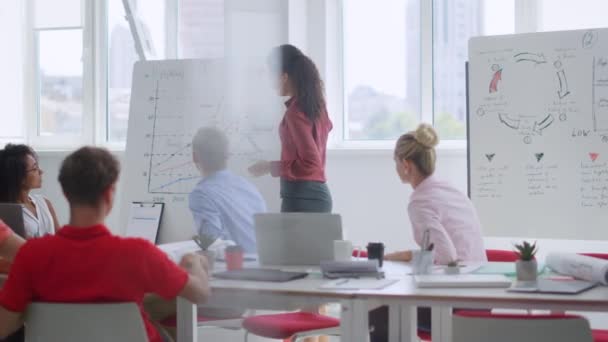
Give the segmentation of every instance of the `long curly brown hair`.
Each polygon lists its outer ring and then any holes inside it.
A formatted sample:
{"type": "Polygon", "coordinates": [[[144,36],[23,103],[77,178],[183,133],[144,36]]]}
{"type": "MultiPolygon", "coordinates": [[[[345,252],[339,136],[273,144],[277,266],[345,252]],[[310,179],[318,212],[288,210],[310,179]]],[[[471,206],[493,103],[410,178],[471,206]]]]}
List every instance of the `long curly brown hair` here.
{"type": "Polygon", "coordinates": [[[313,61],[295,46],[287,44],[274,48],[269,58],[269,63],[272,69],[280,74],[287,74],[290,83],[293,88],[295,98],[299,107],[311,121],[315,121],[325,110],[326,103],[324,92],[324,86],[317,68],[313,61]]]}

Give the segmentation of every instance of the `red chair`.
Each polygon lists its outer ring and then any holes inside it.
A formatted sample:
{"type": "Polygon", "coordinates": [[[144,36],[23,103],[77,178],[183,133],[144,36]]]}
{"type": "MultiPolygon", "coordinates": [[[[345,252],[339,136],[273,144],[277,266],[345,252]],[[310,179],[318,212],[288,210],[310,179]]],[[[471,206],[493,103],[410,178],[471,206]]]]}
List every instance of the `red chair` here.
{"type": "Polygon", "coordinates": [[[578,253],[581,255],[592,257],[605,260],[608,260],[608,254],[600,253],[578,253]]]}
{"type": "Polygon", "coordinates": [[[367,251],[356,249],[354,249],[352,255],[353,257],[366,258],[368,257],[368,255],[367,251]]]}
{"type": "Polygon", "coordinates": [[[307,312],[294,312],[292,313],[286,313],[267,315],[262,315],[245,318],[242,325],[246,332],[245,340],[246,342],[250,333],[261,337],[275,339],[291,340],[292,342],[296,342],[302,338],[326,335],[339,336],[339,330],[340,322],[338,319],[318,314],[307,312]]]}
{"type": "MultiPolygon", "coordinates": [[[[255,316],[244,319],[242,326],[246,331],[246,341],[250,333],[261,337],[287,340],[295,342],[302,338],[328,335],[335,336],[339,336],[339,329],[340,321],[334,318],[314,313],[306,312],[295,312],[291,313],[285,313],[255,316]]],[[[354,249],[352,255],[353,257],[368,258],[367,252],[359,249],[354,249]]]]}
{"type": "Polygon", "coordinates": [[[539,315],[495,314],[485,311],[474,311],[469,310],[456,312],[453,317],[453,342],[507,341],[530,342],[593,342],[592,333],[587,320],[583,317],[572,315],[539,315]]]}
{"type": "Polygon", "coordinates": [[[417,333],[418,338],[422,341],[427,342],[431,342],[432,340],[431,334],[430,332],[422,331],[419,330],[417,333]]]}
{"type": "Polygon", "coordinates": [[[489,249],[487,250],[486,251],[486,255],[489,262],[515,262],[517,261],[519,257],[517,253],[513,251],[507,250],[497,250],[489,249]]]}

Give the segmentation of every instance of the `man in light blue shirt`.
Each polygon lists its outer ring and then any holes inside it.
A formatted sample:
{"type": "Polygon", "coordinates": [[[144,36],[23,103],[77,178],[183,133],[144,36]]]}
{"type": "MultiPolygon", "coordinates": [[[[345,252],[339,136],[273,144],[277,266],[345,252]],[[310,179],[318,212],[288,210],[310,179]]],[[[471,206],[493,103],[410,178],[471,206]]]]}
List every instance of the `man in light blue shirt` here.
{"type": "Polygon", "coordinates": [[[189,205],[198,234],[233,241],[242,247],[246,253],[256,253],[256,245],[254,227],[254,214],[266,212],[266,206],[263,198],[255,186],[245,179],[227,170],[227,162],[229,154],[229,142],[225,134],[216,128],[205,127],[200,129],[193,138],[192,146],[194,162],[202,174],[203,178],[196,186],[189,196],[189,205]]]}

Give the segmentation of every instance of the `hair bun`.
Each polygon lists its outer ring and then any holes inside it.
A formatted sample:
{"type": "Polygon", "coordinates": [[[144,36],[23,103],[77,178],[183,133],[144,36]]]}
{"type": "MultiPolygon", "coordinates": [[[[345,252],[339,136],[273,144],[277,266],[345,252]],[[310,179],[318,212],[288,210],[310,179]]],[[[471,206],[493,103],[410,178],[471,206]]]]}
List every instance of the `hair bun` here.
{"type": "Polygon", "coordinates": [[[433,148],[439,143],[439,139],[437,133],[431,125],[423,123],[424,124],[420,124],[414,133],[414,138],[417,142],[425,147],[429,148],[433,148]]]}

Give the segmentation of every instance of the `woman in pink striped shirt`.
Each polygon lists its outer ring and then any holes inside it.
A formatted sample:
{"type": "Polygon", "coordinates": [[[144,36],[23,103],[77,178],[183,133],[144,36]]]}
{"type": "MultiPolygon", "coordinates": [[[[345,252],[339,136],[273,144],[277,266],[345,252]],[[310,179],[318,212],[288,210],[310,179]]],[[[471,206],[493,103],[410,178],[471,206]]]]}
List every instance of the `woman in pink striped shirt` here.
{"type": "MultiPolygon", "coordinates": [[[[414,190],[410,198],[408,213],[411,223],[416,243],[421,246],[424,232],[428,230],[431,244],[433,242],[435,263],[444,265],[452,261],[482,262],[487,260],[484,247],[480,223],[475,208],[469,199],[461,192],[449,184],[434,177],[436,156],[435,147],[438,143],[438,137],[434,129],[429,124],[421,124],[416,131],[410,132],[400,137],[396,144],[394,155],[397,173],[402,181],[411,185],[414,190]]],[[[387,255],[387,260],[406,261],[411,260],[411,251],[404,251],[387,255]]]]}
{"type": "MultiPolygon", "coordinates": [[[[422,246],[424,233],[428,229],[430,241],[434,246],[434,263],[444,265],[452,261],[482,262],[487,260],[484,247],[480,223],[474,207],[469,199],[460,191],[447,183],[434,177],[436,158],[435,146],[440,142],[435,131],[429,124],[421,124],[416,130],[403,135],[397,141],[394,154],[397,172],[403,183],[410,184],[414,190],[410,198],[408,212],[416,243],[422,246]]],[[[388,307],[381,307],[370,312],[369,320],[371,327],[370,342],[382,342],[388,340],[388,307]]],[[[418,330],[430,331],[431,312],[429,308],[418,307],[418,330]]],[[[413,253],[408,250],[385,255],[385,259],[395,261],[410,261],[413,253]]]]}

